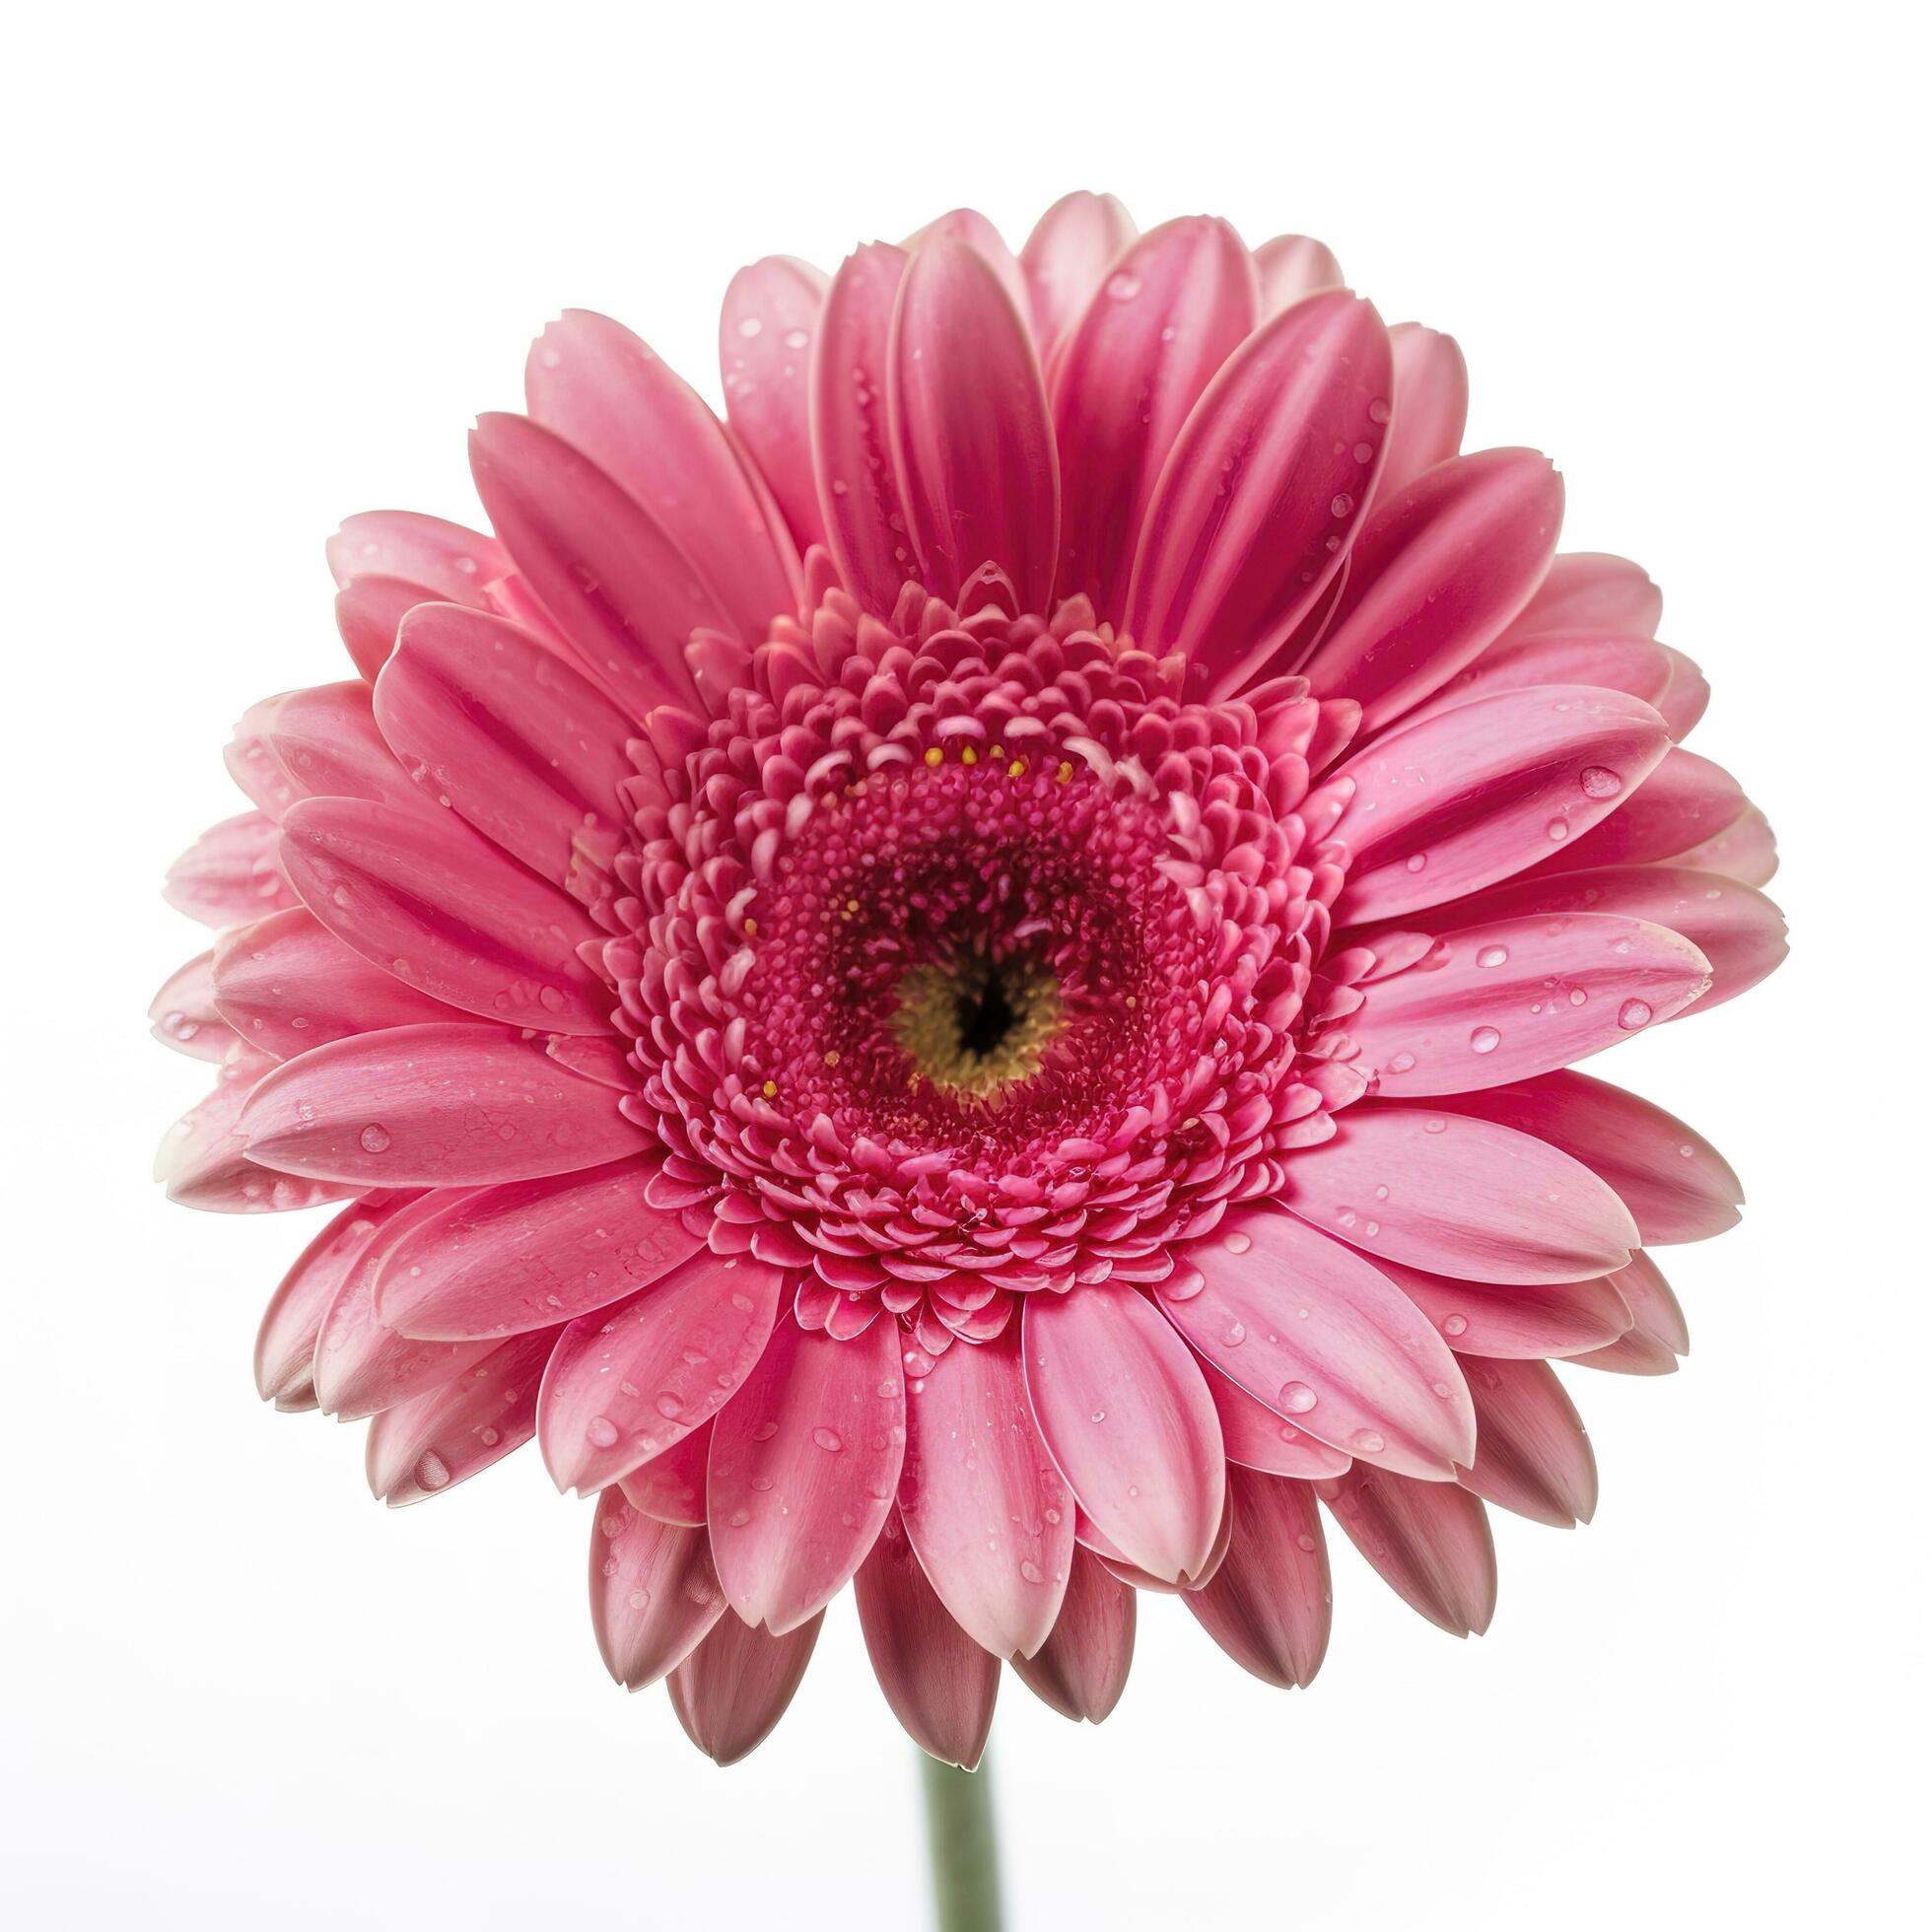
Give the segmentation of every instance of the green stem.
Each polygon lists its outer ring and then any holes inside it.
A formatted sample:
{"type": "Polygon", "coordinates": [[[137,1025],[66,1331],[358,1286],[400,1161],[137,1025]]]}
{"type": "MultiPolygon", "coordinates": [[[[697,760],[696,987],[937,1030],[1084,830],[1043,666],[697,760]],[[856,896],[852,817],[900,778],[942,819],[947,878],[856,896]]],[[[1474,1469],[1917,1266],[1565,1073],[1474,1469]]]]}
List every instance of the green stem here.
{"type": "Polygon", "coordinates": [[[921,1767],[938,1932],[999,1932],[1002,1922],[990,1773],[985,1762],[971,1773],[921,1753],[921,1767]]]}

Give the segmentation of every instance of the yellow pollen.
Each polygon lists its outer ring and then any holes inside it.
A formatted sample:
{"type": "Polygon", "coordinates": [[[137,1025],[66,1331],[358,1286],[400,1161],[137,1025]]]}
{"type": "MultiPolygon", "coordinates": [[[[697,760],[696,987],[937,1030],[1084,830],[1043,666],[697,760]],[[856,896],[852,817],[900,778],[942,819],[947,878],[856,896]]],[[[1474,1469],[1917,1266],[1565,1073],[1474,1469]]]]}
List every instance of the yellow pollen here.
{"type": "Polygon", "coordinates": [[[996,743],[990,748],[989,755],[990,759],[996,762],[1000,761],[1004,755],[1002,746],[996,743]]]}
{"type": "Polygon", "coordinates": [[[1026,767],[1026,761],[1022,758],[1014,758],[1008,766],[1008,777],[1019,778],[1024,774],[1026,767]]]}
{"type": "Polygon", "coordinates": [[[968,743],[962,748],[961,757],[962,764],[969,766],[976,764],[978,760],[978,753],[972,744],[968,743]]]}
{"type": "Polygon", "coordinates": [[[836,1068],[840,1063],[841,1056],[837,1050],[828,1050],[823,1056],[823,1064],[828,1068],[836,1068]]]}
{"type": "Polygon", "coordinates": [[[1070,782],[1072,775],[1073,767],[1070,762],[1062,762],[1059,766],[1057,774],[1057,782],[1064,785],[1070,782]]]}
{"type": "Polygon", "coordinates": [[[776,1082],[768,1079],[764,1082],[761,1090],[764,1097],[768,1100],[777,1097],[778,1089],[776,1082]]]}
{"type": "Polygon", "coordinates": [[[938,746],[932,746],[925,752],[925,762],[929,768],[935,768],[942,764],[944,756],[943,749],[938,746]]]}
{"type": "Polygon", "coordinates": [[[746,938],[755,938],[758,932],[757,920],[747,917],[743,923],[743,931],[746,938]]]}

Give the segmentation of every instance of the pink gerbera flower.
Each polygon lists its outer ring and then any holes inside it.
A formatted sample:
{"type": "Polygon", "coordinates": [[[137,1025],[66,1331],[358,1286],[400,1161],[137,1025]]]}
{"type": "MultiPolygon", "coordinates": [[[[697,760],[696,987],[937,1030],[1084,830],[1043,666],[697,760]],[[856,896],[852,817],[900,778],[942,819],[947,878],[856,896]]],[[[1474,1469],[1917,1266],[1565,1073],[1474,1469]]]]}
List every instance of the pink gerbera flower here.
{"type": "Polygon", "coordinates": [[[159,997],[158,1032],[222,1071],[162,1155],[174,1199],[235,1211],[343,1204],[274,1295],[257,1348],[260,1390],[279,1407],[368,1418],[371,1486],[393,1504],[441,1492],[535,1438],[559,1487],[596,1497],[589,1592],[603,1659],[632,1688],[661,1679],[699,1747],[729,1761],[768,1734],[803,1674],[826,1603],[850,1581],[885,1695],[927,1752],[970,1765],[985,1742],[1002,1663],[1070,1718],[1103,1718],[1128,1674],[1137,1589],[1177,1590],[1216,1644],[1271,1684],[1308,1684],[1329,1634],[1323,1507],[1401,1595],[1455,1634],[1486,1626],[1496,1581],[1484,1500],[1558,1525],[1591,1515],[1596,1472],[1551,1357],[1641,1374],[1673,1367],[1686,1330],[1647,1247],[1716,1234],[1738,1216],[1732,1170],[1681,1121],[1570,1065],[1750,987],[1782,956],[1768,829],[1724,771],[1682,746],[1708,695],[1694,664],[1655,640],[1658,592],[1619,558],[1556,554],[1562,486],[1532,450],[1459,452],[1468,389],[1456,343],[1412,323],[1388,329],[1317,242],[1285,237],[1252,252],[1217,219],[1136,231],[1112,199],[1078,193],[1049,211],[1018,257],[967,212],[821,273],[773,257],[734,278],[720,326],[728,426],[617,322],[570,311],[531,350],[527,414],[484,417],[471,455],[493,536],[402,512],[353,517],[329,547],[355,678],[267,700],[243,718],[228,759],[253,809],[212,830],[173,869],[170,896],[220,934],[159,997]]]}

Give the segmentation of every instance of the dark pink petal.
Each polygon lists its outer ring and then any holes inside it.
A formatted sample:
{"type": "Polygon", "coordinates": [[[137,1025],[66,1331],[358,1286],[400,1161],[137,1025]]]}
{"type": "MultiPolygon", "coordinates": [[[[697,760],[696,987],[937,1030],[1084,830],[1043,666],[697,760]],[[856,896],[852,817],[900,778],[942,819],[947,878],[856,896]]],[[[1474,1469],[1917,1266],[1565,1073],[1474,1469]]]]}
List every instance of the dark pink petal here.
{"type": "Polygon", "coordinates": [[[783,512],[797,546],[822,541],[824,528],[813,475],[808,407],[812,351],[829,282],[820,269],[794,258],[772,256],[737,271],[726,290],[720,320],[720,363],[728,421],[734,434],[749,452],[783,512]]]}
{"type": "Polygon", "coordinates": [[[1629,1265],[1610,1277],[1633,1316],[1632,1326],[1623,1336],[1602,1348],[1572,1357],[1581,1365],[1617,1372],[1650,1376],[1674,1372],[1689,1347],[1688,1330],[1680,1304],[1652,1259],[1642,1252],[1632,1255],[1629,1265]]]}
{"type": "Polygon", "coordinates": [[[887,417],[887,374],[894,308],[907,259],[903,251],[886,243],[862,245],[840,268],[827,295],[810,373],[810,430],[817,493],[828,547],[848,589],[868,612],[890,615],[902,585],[918,573],[901,507],[887,417]]]}
{"type": "Polygon", "coordinates": [[[371,1187],[480,1185],[579,1170],[646,1147],[648,1138],[621,1115],[612,1089],[569,1073],[544,1052],[543,1041],[473,1023],[401,1026],[332,1042],[272,1070],[251,1096],[241,1123],[251,1158],[284,1172],[371,1187]]]}
{"type": "Polygon", "coordinates": [[[1325,244],[1310,237],[1284,234],[1262,243],[1252,253],[1259,281],[1264,318],[1273,316],[1316,292],[1343,287],[1344,275],[1338,259],[1325,244]]]}
{"type": "Polygon", "coordinates": [[[1584,836],[1574,840],[1559,854],[1552,854],[1538,869],[1541,876],[1601,866],[1671,860],[1728,828],[1749,806],[1735,778],[1711,761],[1674,745],[1659,765],[1634,787],[1622,790],[1614,810],[1584,836]]]}
{"type": "Polygon", "coordinates": [[[1216,1415],[1200,1367],[1181,1338],[1138,1291],[1082,1285],[1064,1295],[1045,1291],[1024,1297],[1022,1337],[1026,1390],[1047,1446],[1082,1508],[1128,1560],[1165,1582],[1200,1575],[1215,1543],[1223,1510],[1225,1465],[1216,1415]]]}
{"type": "Polygon", "coordinates": [[[1236,1468],[1229,1473],[1236,1525],[1226,1559],[1203,1589],[1184,1595],[1185,1604],[1218,1646],[1250,1673],[1278,1688],[1309,1685],[1318,1672],[1328,1644],[1331,1620],[1330,1574],[1314,1490],[1308,1484],[1236,1468]]]}
{"type": "Polygon", "coordinates": [[[390,656],[401,620],[415,605],[441,599],[428,586],[383,576],[359,579],[339,591],[333,603],[337,629],[360,676],[372,684],[390,656]]]}
{"type": "Polygon", "coordinates": [[[243,724],[257,733],[281,780],[277,805],[258,799],[282,823],[297,800],[320,797],[365,800],[411,819],[434,817],[435,805],[412,783],[375,723],[370,685],[358,680],[290,692],[253,712],[243,724]]]}
{"type": "MultiPolygon", "coordinates": [[[[896,1519],[890,1519],[855,1577],[855,1594],[867,1653],[886,1700],[911,1738],[929,1755],[970,1770],[979,1764],[991,1726],[1000,1678],[1000,1657],[985,1650],[955,1622],[934,1591],[896,1519]]],[[[974,1352],[968,1348],[954,1348],[947,1355],[974,1352]]]]}
{"type": "Polygon", "coordinates": [[[705,1250],[619,1306],[583,1316],[568,1326],[551,1358],[539,1404],[539,1441],[544,1460],[559,1488],[587,1492],[606,1485],[681,1442],[723,1409],[762,1357],[777,1316],[781,1285],[780,1273],[748,1256],[720,1256],[705,1250]]]}
{"type": "Polygon", "coordinates": [[[982,254],[962,241],[940,240],[916,251],[900,287],[889,339],[889,411],[901,501],[925,585],[949,599],[976,570],[991,562],[1011,579],[1022,611],[1045,611],[1054,584],[1059,509],[1057,460],[1039,368],[1025,323],[982,254]]]}
{"type": "Polygon", "coordinates": [[[1289,1159],[1287,1203],[1301,1217],[1343,1240],[1429,1271],[1479,1282],[1521,1283],[1582,1279],[1622,1267],[1640,1237],[1624,1206],[1604,1182],[1570,1156],[1524,1133],[1447,1110],[1443,1102],[1409,1105],[1364,1102],[1346,1110],[1333,1139],[1295,1151],[1289,1159]]]}
{"type": "Polygon", "coordinates": [[[1662,593],[1639,566],[1622,558],[1599,553],[1571,553],[1555,557],[1541,586],[1505,635],[1510,640],[1583,628],[1654,638],[1662,607],[1662,593]]]}
{"type": "Polygon", "coordinates": [[[1276,1475],[1306,1479],[1341,1474],[1351,1458],[1310,1435],[1216,1371],[1207,1377],[1221,1427],[1225,1453],[1230,1464],[1276,1475]]]}
{"type": "Polygon", "coordinates": [[[1563,485],[1547,458],[1532,449],[1487,449],[1437,464],[1395,493],[1383,491],[1353,546],[1348,580],[1321,645],[1302,669],[1319,697],[1348,697],[1363,705],[1364,730],[1377,728],[1428,696],[1478,656],[1522,608],[1549,566],[1562,520],[1563,485]]]}
{"type": "Polygon", "coordinates": [[[664,1451],[623,1475],[620,1485],[627,1499],[642,1513],[659,1522],[688,1525],[704,1524],[706,1517],[705,1486],[713,1422],[707,1421],[664,1451]]]}
{"type": "Polygon", "coordinates": [[[1071,1554],[1068,1587],[1056,1624],[1044,1645],[1030,1658],[1011,1658],[1012,1669],[1035,1694],[1070,1721],[1099,1723],[1111,1713],[1125,1688],[1132,1662],[1136,1624],[1136,1593],[1113,1576],[1099,1557],[1076,1546],[1071,1554]]]}
{"type": "Polygon", "coordinates": [[[1196,217],[1166,223],[1136,242],[1118,262],[1071,328],[1054,376],[1053,410],[1064,495],[1058,587],[1062,595],[1085,593],[1103,619],[1120,618],[1139,530],[1161,468],[1190,412],[1214,375],[1259,322],[1259,296],[1252,260],[1232,228],[1218,219],[1196,217]]]}
{"type": "Polygon", "coordinates": [[[1355,790],[1332,836],[1348,847],[1353,860],[1336,914],[1345,923],[1391,918],[1435,906],[1524,870],[1560,844],[1569,850],[1660,763],[1669,747],[1662,721],[1650,707],[1622,693],[1585,687],[1545,687],[1497,694],[1393,729],[1345,762],[1339,772],[1355,790]]]}
{"type": "MultiPolygon", "coordinates": [[[[1214,1235],[1185,1251],[1207,1283],[1187,1297],[1158,1296],[1159,1308],[1211,1366],[1303,1430],[1343,1452],[1406,1474],[1445,1478],[1475,1445],[1475,1421],[1455,1359],[1437,1332],[1406,1296],[1361,1256],[1271,1204],[1235,1209],[1222,1219],[1214,1235]]],[[[1305,1152],[1290,1165],[1297,1175],[1305,1152]]]]}
{"type": "Polygon", "coordinates": [[[238,1044],[225,1059],[213,1090],[169,1130],[156,1153],[153,1175],[173,1203],[207,1211],[239,1213],[294,1210],[341,1198],[347,1189],[297,1180],[268,1170],[247,1156],[240,1117],[272,1062],[249,1048],[238,1044]]]}
{"type": "Polygon", "coordinates": [[[638,1512],[615,1486],[598,1497],[589,1552],[589,1592],[592,1622],[601,1656],[613,1680],[634,1691],[658,1681],[685,1661],[725,1614],[724,1598],[714,1569],[704,1529],[666,1525],[638,1512]]]}
{"type": "Polygon", "coordinates": [[[264,1051],[284,1061],[343,1036],[435,1020],[459,1021],[459,1013],[362,958],[327,932],[305,906],[298,905],[223,933],[214,950],[213,970],[217,1007],[235,1032],[264,1051]]]}
{"type": "Polygon", "coordinates": [[[1019,260],[1028,289],[1032,326],[1042,364],[1046,366],[1060,340],[1074,324],[1115,259],[1135,240],[1136,228],[1125,207],[1113,195],[1076,191],[1061,198],[1042,216],[1020,251],[1019,260]]]}
{"type": "Polygon", "coordinates": [[[476,487],[493,522],[543,608],[567,636],[586,667],[621,694],[639,716],[663,703],[688,703],[695,690],[682,652],[692,631],[702,627],[731,633],[733,624],[709,584],[659,523],[596,465],[553,434],[516,414],[485,414],[470,438],[471,468],[476,487]]]}
{"type": "Polygon", "coordinates": [[[498,1347],[440,1388],[377,1414],[370,1425],[365,1466],[373,1494],[394,1507],[416,1502],[456,1484],[507,1456],[534,1436],[538,1388],[555,1337],[554,1332],[519,1337],[498,1347]]]}
{"type": "Polygon", "coordinates": [[[1427,469],[1458,454],[1466,424],[1469,400],[1469,379],[1465,361],[1455,338],[1414,323],[1402,323],[1389,329],[1394,375],[1394,414],[1388,437],[1388,449],[1378,487],[1379,500],[1394,497],[1427,469]]]}
{"type": "Polygon", "coordinates": [[[375,718],[391,751],[429,798],[448,805],[503,850],[559,885],[569,880],[579,834],[611,831],[621,820],[618,787],[637,775],[624,747],[634,733],[625,717],[575,670],[511,624],[449,604],[430,604],[411,612],[375,689],[375,718]]]}
{"type": "Polygon", "coordinates": [[[1416,964],[1367,985],[1363,1005],[1346,1021],[1349,1037],[1361,1051],[1352,1068],[1373,1077],[1382,1098],[1454,1094],[1541,1074],[1603,1051],[1692,1003],[1708,985],[1709,963],[1693,943],[1664,927],[1611,913],[1566,912],[1491,920],[1442,935],[1416,964]]]}
{"type": "Polygon", "coordinates": [[[1701,717],[1710,692],[1698,668],[1680,653],[1647,638],[1607,634],[1599,630],[1576,630],[1493,645],[1407,719],[1410,723],[1480,696],[1546,685],[1588,685],[1627,692],[1657,710],[1673,739],[1681,740],[1701,717]]]}
{"type": "Polygon", "coordinates": [[[645,1162],[628,1158],[590,1171],[510,1184],[460,1196],[388,1252],[376,1283],[381,1319],[405,1334],[423,1338],[463,1339],[517,1334],[561,1325],[630,1295],[688,1260],[706,1245],[677,1215],[647,1206],[644,1189],[652,1170],[645,1162]]]}
{"type": "Polygon", "coordinates": [[[1484,1633],[1492,1618],[1496,1592],[1495,1554],[1483,1502],[1455,1484],[1414,1482],[1358,1466],[1344,1477],[1316,1484],[1319,1494],[1355,1547],[1393,1589],[1419,1614],[1455,1637],[1484,1633]]]}
{"type": "Polygon", "coordinates": [[[1630,1311],[1609,1276],[1569,1282],[1499,1285],[1458,1280],[1378,1257],[1378,1265],[1438,1329],[1456,1352],[1505,1358],[1572,1357],[1614,1342],[1630,1327],[1630,1311]]]}
{"type": "Polygon", "coordinates": [[[1445,1097],[1437,1104],[1460,1115],[1476,1116],[1533,1136],[1582,1163],[1617,1193],[1628,1209],[1643,1241],[1651,1245],[1697,1240],[1720,1233],[1737,1222],[1743,1195],[1738,1177],[1714,1146],[1676,1117],[1634,1094],[1579,1072],[1557,1071],[1485,1092],[1445,1097]]]}
{"type": "Polygon", "coordinates": [[[422,586],[427,595],[484,608],[486,587],[511,570],[509,556],[493,538],[457,524],[417,513],[384,511],[350,516],[326,544],[328,563],[337,587],[347,587],[374,576],[422,586]]]}
{"type": "Polygon", "coordinates": [[[1583,1423],[1554,1373],[1543,1362],[1523,1360],[1466,1359],[1465,1366],[1477,1407],[1480,1428],[1476,1461],[1458,1475],[1463,1486],[1491,1503],[1552,1527],[1572,1527],[1593,1517],[1598,1495],[1597,1468],[1583,1423]]]}
{"type": "Polygon", "coordinates": [[[365,799],[331,797],[303,800],[284,819],[283,864],[293,884],[320,924],[355,951],[432,999],[500,1023],[574,1034],[605,1034],[614,996],[580,956],[580,947],[604,935],[573,900],[510,861],[460,823],[407,819],[365,799]]]}
{"type": "Polygon", "coordinates": [[[278,831],[273,821],[260,811],[249,811],[214,826],[170,866],[162,896],[176,910],[214,929],[236,925],[296,904],[296,896],[281,869],[278,831]]]}
{"type": "Polygon", "coordinates": [[[993,222],[977,210],[965,207],[954,209],[922,227],[902,244],[909,255],[930,251],[943,242],[955,242],[971,249],[991,269],[1018,315],[1024,320],[1030,312],[1031,293],[1018,260],[993,222]]]}
{"type": "Polygon", "coordinates": [[[590,310],[571,310],[546,327],[529,352],[524,379],[529,416],[592,461],[644,508],[717,593],[736,634],[750,643],[762,639],[773,616],[795,608],[797,561],[791,537],[709,408],[641,339],[617,322],[590,310]]]}
{"type": "Polygon", "coordinates": [[[241,1036],[222,1016],[215,1002],[214,954],[212,948],[196,956],[169,977],[149,1006],[153,1037],[186,1057],[217,1062],[225,1060],[241,1036]]]}
{"type": "Polygon", "coordinates": [[[770,1735],[792,1700],[804,1674],[821,1627],[822,1616],[779,1637],[749,1626],[727,1614],[666,1681],[672,1706],[685,1732],[699,1749],[723,1766],[741,1760],[770,1735]]]}
{"type": "Polygon", "coordinates": [[[905,1532],[946,1609],[973,1639],[997,1658],[1036,1652],[1057,1619],[1072,1547],[1073,1504],[1039,1435],[1025,1390],[1015,1324],[996,1341],[948,1348],[910,1393],[907,1406],[908,1440],[898,1498],[905,1532]]]}
{"type": "Polygon", "coordinates": [[[785,1321],[778,1325],[764,1353],[713,1429],[706,1506],[718,1570],[734,1613],[745,1622],[784,1633],[816,1615],[853,1575],[879,1534],[898,1483],[906,1440],[906,1401],[897,1321],[877,1321],[858,1337],[840,1340],[785,1321]]]}
{"type": "Polygon", "coordinates": [[[1339,290],[1308,297],[1263,326],[1228,361],[1191,413],[1162,472],[1139,535],[1125,622],[1139,645],[1159,656],[1177,650],[1190,657],[1194,688],[1209,693],[1233,689],[1262,664],[1319,599],[1356,533],[1379,464],[1392,381],[1387,336],[1371,305],[1339,290]]]}

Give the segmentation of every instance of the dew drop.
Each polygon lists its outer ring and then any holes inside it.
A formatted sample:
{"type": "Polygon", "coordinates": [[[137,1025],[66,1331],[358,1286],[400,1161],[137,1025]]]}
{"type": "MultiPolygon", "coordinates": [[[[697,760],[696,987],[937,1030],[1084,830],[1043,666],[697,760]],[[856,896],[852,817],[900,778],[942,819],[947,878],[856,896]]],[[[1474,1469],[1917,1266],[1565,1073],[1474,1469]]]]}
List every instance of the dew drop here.
{"type": "Polygon", "coordinates": [[[1558,843],[1567,839],[1570,829],[1569,823],[1566,818],[1559,816],[1550,820],[1546,827],[1546,835],[1552,843],[1558,843]]]}
{"type": "Polygon", "coordinates": [[[1402,1073],[1413,1070],[1416,1063],[1414,1054],[1405,1050],[1394,1055],[1388,1065],[1390,1072],[1402,1073]]]}
{"type": "Polygon", "coordinates": [[[1316,1393],[1307,1385],[1298,1381],[1289,1381],[1282,1386],[1278,1399],[1282,1408],[1292,1414],[1304,1414],[1315,1407],[1318,1399],[1316,1393]]]}
{"type": "Polygon", "coordinates": [[[835,1430],[819,1425],[812,1430],[812,1440],[817,1447],[829,1453],[839,1453],[844,1447],[843,1438],[835,1430]]]}
{"type": "Polygon", "coordinates": [[[1353,1446],[1364,1453],[1371,1454],[1381,1453],[1386,1447],[1386,1438],[1380,1431],[1364,1428],[1354,1432],[1351,1438],[1353,1446]]]}
{"type": "Polygon", "coordinates": [[[590,1418],[586,1423],[585,1432],[587,1439],[593,1446],[602,1449],[613,1447],[619,1439],[619,1430],[607,1416],[597,1415],[590,1418]]]}
{"type": "Polygon", "coordinates": [[[1620,774],[1608,767],[1592,766],[1583,769],[1579,776],[1580,788],[1587,796],[1600,799],[1614,797],[1622,790],[1623,782],[1620,774]]]}
{"type": "Polygon", "coordinates": [[[1631,999],[1624,1001],[1619,1012],[1619,1026],[1625,1030],[1637,1030],[1648,1024],[1653,1017],[1653,1008],[1650,1003],[1639,999],[1631,999]]]}
{"type": "Polygon", "coordinates": [[[1477,955],[1476,963],[1479,968],[1493,968],[1504,964],[1509,956],[1508,947],[1499,944],[1483,947],[1477,955]]]}
{"type": "Polygon", "coordinates": [[[1110,300],[1123,303],[1134,300],[1140,293],[1141,283],[1138,276],[1122,271],[1111,276],[1105,286],[1105,291],[1110,300]]]}
{"type": "Polygon", "coordinates": [[[448,1485],[451,1479],[448,1466],[435,1450],[428,1450],[418,1460],[413,1471],[414,1482],[424,1490],[434,1491],[448,1485]]]}
{"type": "Polygon", "coordinates": [[[360,1144],[365,1151],[372,1153],[381,1153],[391,1144],[391,1136],[385,1128],[379,1124],[371,1124],[363,1129],[359,1137],[360,1144]]]}
{"type": "Polygon", "coordinates": [[[1237,1256],[1245,1254],[1252,1248],[1252,1237],[1245,1232],[1235,1231],[1226,1235],[1223,1244],[1226,1251],[1237,1256]]]}
{"type": "Polygon", "coordinates": [[[1411,873],[1418,873],[1423,870],[1427,862],[1427,856],[1423,853],[1417,853],[1410,856],[1405,862],[1405,869],[1411,873]]]}
{"type": "Polygon", "coordinates": [[[1485,1055],[1495,1050],[1500,1043],[1501,1036],[1498,1030],[1489,1026],[1484,1026],[1476,1029],[1471,1033],[1469,1043],[1471,1050],[1480,1055],[1485,1055]]]}
{"type": "Polygon", "coordinates": [[[1452,1313],[1443,1319],[1441,1326],[1445,1334],[1452,1337],[1460,1337],[1467,1332],[1469,1325],[1466,1316],[1452,1313]]]}

